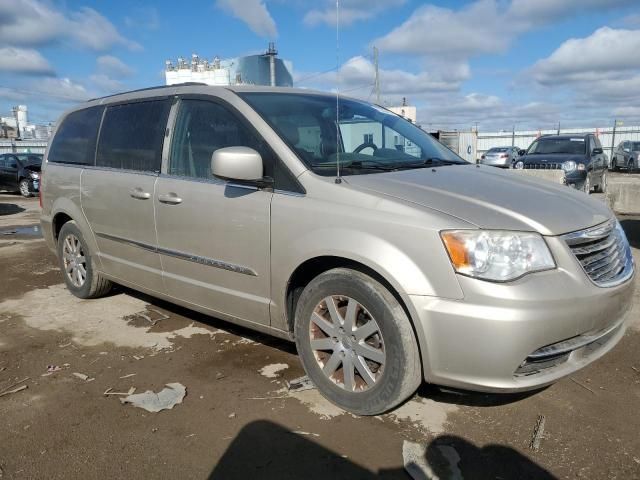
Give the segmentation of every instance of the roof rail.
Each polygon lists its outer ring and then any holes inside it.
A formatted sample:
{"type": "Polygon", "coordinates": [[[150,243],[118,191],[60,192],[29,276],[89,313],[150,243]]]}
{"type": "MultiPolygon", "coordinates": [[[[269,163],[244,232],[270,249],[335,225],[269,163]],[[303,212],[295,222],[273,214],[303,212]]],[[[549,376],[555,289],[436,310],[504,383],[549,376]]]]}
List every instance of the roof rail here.
{"type": "Polygon", "coordinates": [[[182,83],[169,85],[161,85],[149,87],[116,93],[100,97],[90,98],[87,102],[109,98],[119,95],[146,91],[164,88],[176,87],[185,86],[207,86],[207,83],[197,82],[186,82],[182,83]]]}

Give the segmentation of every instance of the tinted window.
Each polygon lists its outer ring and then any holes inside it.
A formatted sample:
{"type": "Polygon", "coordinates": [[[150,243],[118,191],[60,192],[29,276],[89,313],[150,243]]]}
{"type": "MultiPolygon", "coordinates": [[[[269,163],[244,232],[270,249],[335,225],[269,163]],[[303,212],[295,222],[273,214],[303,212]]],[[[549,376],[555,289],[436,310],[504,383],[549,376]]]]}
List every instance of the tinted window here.
{"type": "Polygon", "coordinates": [[[259,152],[263,160],[264,175],[273,177],[277,188],[285,190],[297,190],[296,182],[292,180],[290,175],[279,162],[267,144],[232,112],[224,106],[210,101],[185,99],[181,103],[175,125],[170,155],[169,174],[197,178],[212,178],[211,167],[211,158],[214,151],[221,148],[236,146],[250,147],[259,152]]]}
{"type": "Polygon", "coordinates": [[[48,162],[89,165],[93,165],[94,161],[95,147],[97,133],[103,111],[103,107],[94,107],[70,113],[63,121],[56,133],[51,146],[48,157],[48,162]]]}
{"type": "Polygon", "coordinates": [[[557,138],[550,137],[537,140],[532,144],[527,152],[528,155],[535,154],[586,154],[586,142],[584,137],[566,138],[557,138]]]}
{"type": "Polygon", "coordinates": [[[494,153],[507,152],[507,148],[506,147],[502,148],[499,148],[495,147],[497,148],[492,148],[486,153],[494,153]]]}
{"type": "Polygon", "coordinates": [[[170,104],[168,100],[156,100],[137,103],[109,106],[106,111],[101,130],[96,161],[96,165],[106,167],[140,171],[148,171],[159,172],[161,167],[161,157],[163,141],[170,104]]]}

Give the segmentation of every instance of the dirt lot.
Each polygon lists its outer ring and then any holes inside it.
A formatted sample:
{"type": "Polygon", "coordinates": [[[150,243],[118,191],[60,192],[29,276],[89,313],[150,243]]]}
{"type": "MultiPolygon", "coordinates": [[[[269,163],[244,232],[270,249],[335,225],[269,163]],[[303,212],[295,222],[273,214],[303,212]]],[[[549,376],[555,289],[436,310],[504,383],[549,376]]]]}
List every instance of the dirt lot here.
{"type": "MultiPolygon", "coordinates": [[[[403,456],[417,458],[428,478],[476,479],[543,478],[640,478],[640,296],[638,292],[626,336],[613,351],[591,366],[542,391],[524,395],[487,395],[444,391],[425,385],[413,399],[391,414],[373,418],[352,417],[328,403],[314,390],[290,393],[285,382],[303,374],[293,346],[122,288],[101,300],[81,301],[66,292],[54,258],[38,234],[38,200],[0,193],[0,392],[26,388],[0,397],[0,479],[9,478],[324,478],[409,478],[403,467],[403,456]],[[172,409],[153,413],[119,402],[119,395],[104,395],[104,391],[158,391],[169,383],[180,382],[188,390],[183,402],[172,409]],[[538,451],[529,448],[538,416],[544,415],[544,431],[538,451]],[[47,372],[48,366],[58,366],[59,371],[47,372]]],[[[640,220],[631,216],[622,220],[638,256],[640,245],[640,220]]]]}

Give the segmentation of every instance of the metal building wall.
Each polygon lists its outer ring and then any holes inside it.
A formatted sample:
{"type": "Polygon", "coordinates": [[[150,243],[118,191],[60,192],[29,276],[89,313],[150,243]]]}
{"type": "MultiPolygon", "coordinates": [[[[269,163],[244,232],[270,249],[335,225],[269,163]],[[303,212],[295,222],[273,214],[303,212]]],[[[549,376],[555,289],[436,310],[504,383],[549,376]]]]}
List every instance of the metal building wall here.
{"type": "MultiPolygon", "coordinates": [[[[525,150],[539,135],[552,134],[558,134],[558,129],[543,130],[515,131],[515,135],[511,132],[504,131],[498,132],[478,132],[477,155],[479,157],[488,150],[493,147],[508,146],[514,145],[525,150]]],[[[594,133],[598,136],[605,152],[610,158],[613,138],[613,126],[602,128],[572,129],[560,129],[560,134],[577,134],[594,133]]],[[[622,126],[616,128],[615,137],[615,143],[614,147],[623,141],[629,140],[634,141],[640,141],[640,126],[622,126]]]]}

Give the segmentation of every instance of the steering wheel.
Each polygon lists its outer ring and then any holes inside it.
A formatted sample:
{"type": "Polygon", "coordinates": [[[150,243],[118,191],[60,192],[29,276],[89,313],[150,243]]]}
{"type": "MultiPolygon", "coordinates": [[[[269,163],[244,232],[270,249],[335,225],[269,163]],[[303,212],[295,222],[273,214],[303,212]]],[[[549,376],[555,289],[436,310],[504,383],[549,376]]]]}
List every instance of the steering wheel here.
{"type": "Polygon", "coordinates": [[[378,148],[376,144],[372,142],[365,142],[356,147],[353,151],[353,153],[360,153],[363,149],[368,148],[372,148],[374,153],[378,150],[378,148]]]}

